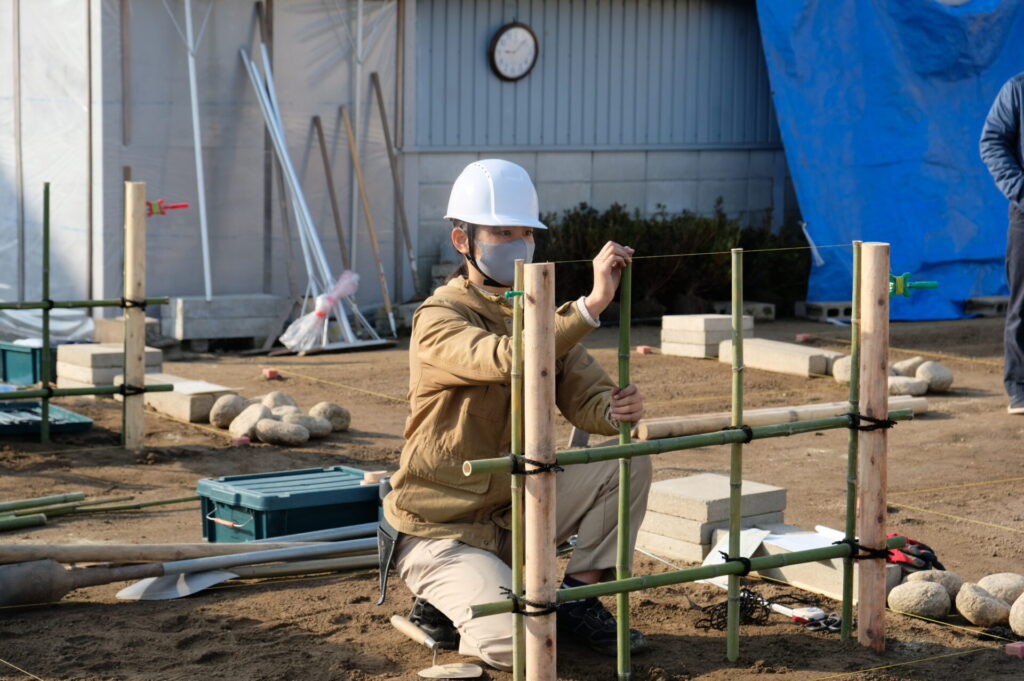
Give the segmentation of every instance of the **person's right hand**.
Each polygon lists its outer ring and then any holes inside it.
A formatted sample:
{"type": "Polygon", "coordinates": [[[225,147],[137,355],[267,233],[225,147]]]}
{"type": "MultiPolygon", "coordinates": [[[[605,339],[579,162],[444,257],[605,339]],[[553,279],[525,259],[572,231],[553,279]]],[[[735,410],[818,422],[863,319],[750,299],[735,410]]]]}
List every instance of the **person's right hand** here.
{"type": "Polygon", "coordinates": [[[596,319],[608,306],[614,298],[616,290],[620,282],[622,269],[631,262],[634,249],[609,241],[604,246],[593,261],[593,270],[594,280],[592,292],[585,298],[584,302],[590,315],[596,319]]]}

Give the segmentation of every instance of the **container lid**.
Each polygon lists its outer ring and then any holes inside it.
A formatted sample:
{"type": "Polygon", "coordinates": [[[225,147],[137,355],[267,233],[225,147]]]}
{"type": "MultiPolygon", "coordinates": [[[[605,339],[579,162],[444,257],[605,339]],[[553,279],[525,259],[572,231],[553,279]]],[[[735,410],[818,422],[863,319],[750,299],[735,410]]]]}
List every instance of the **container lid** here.
{"type": "Polygon", "coordinates": [[[378,485],[361,485],[363,470],[341,466],[326,468],[317,468],[201,479],[197,485],[197,493],[214,501],[255,510],[270,511],[365,501],[378,501],[378,485]]]}

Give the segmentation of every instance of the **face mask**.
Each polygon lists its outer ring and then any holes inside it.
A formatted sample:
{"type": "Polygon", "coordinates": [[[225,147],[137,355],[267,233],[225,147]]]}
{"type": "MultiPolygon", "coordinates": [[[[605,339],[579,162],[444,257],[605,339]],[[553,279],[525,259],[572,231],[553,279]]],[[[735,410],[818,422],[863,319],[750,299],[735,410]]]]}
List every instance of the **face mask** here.
{"type": "Polygon", "coordinates": [[[522,259],[527,264],[531,263],[536,245],[521,238],[512,241],[500,243],[487,243],[475,241],[479,252],[476,258],[477,267],[486,277],[510,287],[514,281],[515,260],[522,259]]]}

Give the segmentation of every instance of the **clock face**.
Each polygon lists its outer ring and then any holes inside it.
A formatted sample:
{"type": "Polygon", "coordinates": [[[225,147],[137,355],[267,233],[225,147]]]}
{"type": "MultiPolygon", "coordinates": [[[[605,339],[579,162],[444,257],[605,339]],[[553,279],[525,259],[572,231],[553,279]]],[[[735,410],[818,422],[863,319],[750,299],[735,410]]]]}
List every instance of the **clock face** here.
{"type": "Polygon", "coordinates": [[[538,40],[532,30],[525,24],[514,22],[504,26],[498,30],[491,42],[490,51],[490,60],[492,69],[498,77],[508,81],[516,81],[526,76],[535,65],[539,52],[538,40]]]}

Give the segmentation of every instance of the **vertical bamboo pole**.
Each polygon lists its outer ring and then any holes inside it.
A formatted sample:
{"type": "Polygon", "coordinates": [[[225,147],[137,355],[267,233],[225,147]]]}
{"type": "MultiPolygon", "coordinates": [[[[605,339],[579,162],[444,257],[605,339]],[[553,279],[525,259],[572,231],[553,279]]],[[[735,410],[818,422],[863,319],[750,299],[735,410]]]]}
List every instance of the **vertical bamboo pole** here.
{"type": "MultiPolygon", "coordinates": [[[[629,539],[631,523],[630,519],[631,459],[623,458],[619,460],[619,480],[616,579],[627,579],[630,575],[631,548],[629,539]]],[[[622,272],[620,286],[620,317],[618,359],[618,381],[620,389],[630,385],[630,367],[629,360],[631,321],[631,293],[632,265],[627,265],[622,272]]],[[[617,669],[619,681],[629,681],[631,669],[629,598],[628,591],[616,594],[617,640],[617,669]]],[[[630,444],[632,423],[622,421],[619,425],[619,444],[630,444]]]]}
{"type": "MultiPolygon", "coordinates": [[[[853,241],[853,266],[851,320],[851,343],[850,356],[851,360],[849,392],[849,413],[856,413],[859,408],[860,352],[860,296],[861,274],[861,241],[853,241]]],[[[858,455],[858,431],[851,429],[848,434],[847,487],[845,533],[845,539],[852,542],[856,537],[856,510],[858,455]]],[[[853,584],[854,562],[851,556],[844,559],[841,628],[841,640],[847,640],[852,632],[853,608],[853,584]]]]}
{"type": "MultiPolygon", "coordinates": [[[[511,452],[514,456],[523,454],[523,295],[513,296],[512,366],[511,375],[511,452]]],[[[523,517],[523,476],[512,475],[511,482],[512,546],[512,592],[518,596],[524,596],[523,567],[524,556],[523,517]]],[[[513,616],[513,681],[525,681],[525,626],[524,617],[516,612],[513,616]]],[[[524,260],[515,260],[514,291],[522,292],[524,260]]]]}
{"type": "MultiPolygon", "coordinates": [[[[138,302],[145,298],[145,265],[146,257],[145,216],[146,184],[138,182],[125,182],[124,263],[124,298],[138,302]]],[[[145,311],[142,307],[130,306],[124,310],[125,330],[124,384],[130,386],[143,386],[145,379],[144,366],[145,338],[145,311]]],[[[123,402],[123,446],[128,449],[141,448],[144,440],[144,394],[130,395],[125,394],[123,402]]]]}
{"type": "MultiPolygon", "coordinates": [[[[888,405],[889,283],[889,244],[868,242],[862,245],[861,319],[860,394],[859,408],[862,415],[880,419],[887,419],[888,405]]],[[[859,432],[859,505],[858,534],[860,543],[869,548],[884,549],[886,544],[885,528],[887,471],[887,433],[885,429],[859,432]]],[[[860,563],[858,573],[858,642],[879,651],[884,650],[885,560],[867,560],[860,563]]]]}
{"type": "MultiPolygon", "coordinates": [[[[44,186],[43,209],[42,262],[42,300],[45,302],[50,300],[50,185],[48,181],[44,186]]],[[[48,388],[50,384],[50,310],[45,306],[42,310],[42,342],[40,350],[40,377],[43,390],[48,388]]],[[[49,442],[50,436],[49,409],[49,396],[44,396],[41,401],[40,422],[40,442],[49,442]]]]}
{"type": "MultiPolygon", "coordinates": [[[[732,392],[732,426],[737,427],[743,424],[743,290],[743,249],[735,248],[731,250],[732,270],[732,337],[733,359],[732,392]]],[[[733,443],[731,447],[729,556],[736,557],[740,552],[740,538],[742,511],[742,465],[743,443],[733,443]]],[[[731,574],[728,579],[727,626],[727,659],[732,662],[737,661],[739,653],[740,576],[731,574]]]]}
{"type": "MultiPolygon", "coordinates": [[[[553,410],[555,402],[554,310],[554,265],[550,263],[524,265],[524,450],[527,458],[546,463],[555,461],[553,410]]],[[[555,601],[557,585],[556,576],[556,557],[554,549],[556,484],[553,471],[529,476],[525,483],[525,583],[526,599],[535,602],[549,603],[555,601]]],[[[556,620],[553,614],[529,617],[526,622],[526,678],[530,681],[553,681],[556,677],[556,620]]]]}

